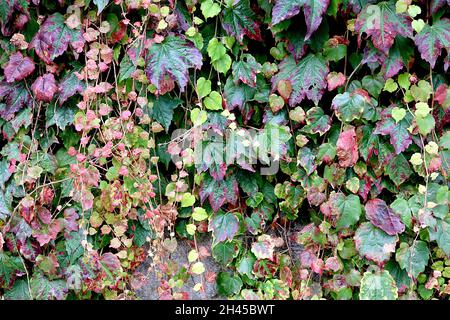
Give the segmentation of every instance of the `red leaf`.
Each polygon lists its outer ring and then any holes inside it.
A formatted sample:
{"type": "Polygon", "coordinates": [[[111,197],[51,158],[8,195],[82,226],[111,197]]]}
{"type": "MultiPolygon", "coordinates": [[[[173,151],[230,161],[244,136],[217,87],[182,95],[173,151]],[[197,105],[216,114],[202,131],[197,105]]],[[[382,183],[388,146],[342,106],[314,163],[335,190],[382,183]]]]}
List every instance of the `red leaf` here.
{"type": "Polygon", "coordinates": [[[43,76],[38,77],[31,87],[32,89],[36,99],[40,101],[46,102],[50,102],[52,99],[54,95],[58,90],[58,86],[57,85],[54,77],[52,73],[48,73],[43,76]]]}
{"type": "Polygon", "coordinates": [[[59,220],[55,220],[50,226],[44,226],[41,230],[35,231],[33,231],[33,235],[39,243],[40,246],[43,246],[53,240],[55,240],[58,234],[61,230],[62,228],[61,224],[59,220]]]}
{"type": "Polygon", "coordinates": [[[35,69],[35,65],[33,61],[28,57],[23,57],[22,52],[16,52],[10,56],[9,63],[5,66],[4,71],[7,82],[19,81],[25,78],[31,74],[35,69]]]}
{"type": "Polygon", "coordinates": [[[371,221],[373,225],[381,229],[390,235],[395,235],[401,233],[405,230],[405,226],[398,215],[389,207],[387,205],[384,200],[378,199],[372,199],[367,202],[365,206],[366,214],[367,219],[371,221]]]}
{"type": "Polygon", "coordinates": [[[336,153],[338,157],[339,161],[339,165],[342,167],[350,167],[356,164],[358,157],[358,148],[356,139],[356,135],[354,127],[352,127],[345,131],[341,132],[338,139],[336,153]]]}
{"type": "Polygon", "coordinates": [[[332,72],[327,75],[328,91],[331,91],[345,84],[346,79],[345,75],[340,72],[339,73],[335,72],[332,72]]]}
{"type": "Polygon", "coordinates": [[[447,100],[447,96],[450,96],[450,90],[449,90],[447,85],[445,84],[441,84],[437,89],[435,93],[435,101],[437,101],[440,105],[444,106],[445,101],[447,100]]]}
{"type": "Polygon", "coordinates": [[[103,254],[100,259],[100,263],[112,273],[115,273],[121,270],[121,266],[120,261],[118,257],[111,253],[107,252],[108,253],[103,254]]]}

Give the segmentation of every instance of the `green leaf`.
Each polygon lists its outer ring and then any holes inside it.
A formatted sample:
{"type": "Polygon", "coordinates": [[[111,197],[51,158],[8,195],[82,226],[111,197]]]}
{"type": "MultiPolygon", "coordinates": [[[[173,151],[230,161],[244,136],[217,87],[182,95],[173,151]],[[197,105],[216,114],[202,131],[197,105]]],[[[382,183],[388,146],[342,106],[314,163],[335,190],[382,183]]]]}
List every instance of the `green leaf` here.
{"type": "Polygon", "coordinates": [[[46,128],[50,127],[51,125],[55,125],[62,130],[65,130],[66,126],[72,124],[76,113],[78,109],[68,104],[63,104],[62,106],[58,106],[55,104],[47,107],[46,110],[46,128]]]}
{"type": "Polygon", "coordinates": [[[196,207],[193,212],[192,214],[192,218],[196,221],[202,221],[207,219],[208,218],[208,214],[205,209],[204,209],[200,207],[196,207]]]}
{"type": "Polygon", "coordinates": [[[395,121],[397,123],[403,119],[405,117],[406,113],[406,109],[397,107],[394,107],[391,112],[392,117],[395,121]]]}
{"type": "Polygon", "coordinates": [[[30,283],[31,291],[33,298],[37,300],[63,300],[67,295],[67,290],[66,281],[62,280],[50,280],[46,277],[40,273],[35,273],[31,279],[30,278],[30,283]]]}
{"type": "Polygon", "coordinates": [[[217,275],[216,284],[217,282],[218,293],[223,296],[229,296],[234,295],[239,293],[241,289],[243,284],[241,279],[236,275],[231,275],[227,272],[221,272],[217,275]]]}
{"type": "Polygon", "coordinates": [[[213,91],[204,99],[204,104],[207,109],[212,110],[222,110],[222,97],[219,92],[213,91]]]}
{"type": "Polygon", "coordinates": [[[237,234],[239,226],[239,221],[235,214],[231,212],[225,214],[220,211],[214,215],[209,224],[208,230],[212,232],[215,242],[220,242],[228,240],[229,241],[233,240],[234,236],[237,234]]]}
{"type": "Polygon", "coordinates": [[[434,241],[435,240],[440,248],[444,251],[447,256],[450,256],[450,218],[442,219],[437,218],[436,221],[436,225],[433,227],[429,227],[430,240],[434,241]]]}
{"type": "Polygon", "coordinates": [[[212,64],[214,68],[217,72],[225,74],[230,69],[232,61],[230,56],[227,54],[223,54],[219,59],[212,61],[212,64]]]}
{"type": "Polygon", "coordinates": [[[226,54],[226,49],[224,45],[216,38],[212,38],[209,42],[207,47],[207,51],[209,58],[210,56],[211,61],[215,61],[219,59],[226,54]]]}
{"type": "Polygon", "coordinates": [[[230,265],[235,257],[239,254],[239,248],[237,243],[233,241],[231,242],[221,242],[214,245],[212,249],[212,254],[215,260],[220,264],[225,267],[230,265]]]}
{"type": "Polygon", "coordinates": [[[359,221],[362,212],[361,208],[362,208],[359,197],[356,195],[350,195],[346,196],[341,193],[337,193],[338,196],[333,198],[333,200],[331,200],[331,196],[329,197],[333,204],[333,208],[335,208],[339,214],[339,216],[336,225],[337,228],[347,228],[352,226],[359,221]]]}
{"type": "Polygon", "coordinates": [[[195,196],[189,193],[184,193],[182,197],[181,203],[181,207],[191,207],[195,202],[196,201],[195,196]]]}
{"type": "Polygon", "coordinates": [[[416,116],[416,121],[419,131],[420,134],[424,136],[428,135],[434,128],[435,126],[435,121],[434,117],[430,114],[429,114],[424,117],[416,116]]]}
{"type": "Polygon", "coordinates": [[[15,281],[14,285],[11,289],[6,291],[4,295],[5,300],[31,300],[28,284],[26,280],[20,279],[16,281],[15,281]]]}
{"type": "Polygon", "coordinates": [[[206,19],[211,18],[218,15],[219,14],[221,10],[220,5],[216,3],[212,0],[206,0],[202,2],[200,8],[202,12],[203,15],[206,19]]]}
{"type": "Polygon", "coordinates": [[[323,109],[319,107],[313,107],[307,111],[306,116],[306,126],[303,127],[303,131],[307,133],[313,133],[311,134],[319,133],[321,136],[328,131],[331,127],[331,120],[330,116],[326,115],[325,114],[323,109]]]}
{"type": "Polygon", "coordinates": [[[199,126],[206,122],[207,120],[207,112],[198,108],[195,108],[191,110],[190,114],[191,122],[192,120],[194,126],[199,126]]]}
{"type": "Polygon", "coordinates": [[[412,26],[412,27],[416,33],[420,33],[422,31],[426,24],[423,20],[424,19],[419,19],[417,20],[413,20],[411,24],[412,26]]]}
{"type": "Polygon", "coordinates": [[[128,54],[125,54],[124,58],[121,60],[119,68],[118,79],[119,82],[122,82],[127,79],[131,78],[131,76],[137,69],[136,67],[131,60],[128,54]]]}
{"type": "Polygon", "coordinates": [[[264,195],[260,192],[256,192],[247,199],[246,202],[247,205],[252,208],[256,208],[263,200],[264,199],[264,195]]]}
{"type": "Polygon", "coordinates": [[[385,91],[387,91],[391,93],[395,92],[398,88],[398,86],[396,82],[391,78],[389,78],[386,82],[383,89],[385,91]]]}
{"type": "Polygon", "coordinates": [[[412,96],[416,102],[422,102],[427,103],[433,91],[431,85],[428,81],[422,80],[418,80],[420,81],[416,84],[412,85],[410,89],[410,92],[412,96]]]}
{"type": "Polygon", "coordinates": [[[364,111],[366,104],[369,104],[365,97],[357,93],[352,93],[344,92],[346,93],[336,95],[333,99],[332,103],[332,107],[335,111],[338,119],[344,122],[350,122],[355,119],[359,119],[362,115],[364,111]]]}
{"type": "Polygon", "coordinates": [[[398,291],[395,280],[391,276],[388,271],[384,270],[383,271],[374,273],[370,272],[365,272],[361,280],[359,296],[360,300],[396,300],[398,297],[398,291]]]}
{"type": "Polygon", "coordinates": [[[415,240],[411,246],[404,242],[400,243],[400,246],[397,250],[396,255],[396,259],[402,269],[405,269],[408,273],[409,276],[415,279],[418,275],[424,271],[426,266],[427,266],[430,254],[427,244],[423,241],[415,240]]]}
{"type": "Polygon", "coordinates": [[[379,96],[382,90],[384,85],[384,81],[383,77],[379,74],[380,75],[368,75],[363,77],[362,82],[362,87],[372,96],[377,99],[379,96]]]}
{"type": "Polygon", "coordinates": [[[191,272],[197,275],[203,274],[205,271],[206,270],[204,265],[201,261],[194,263],[191,267],[191,272]]]}
{"type": "Polygon", "coordinates": [[[395,246],[398,240],[398,236],[391,236],[386,233],[382,230],[376,227],[370,222],[365,222],[360,225],[357,230],[354,237],[356,248],[361,256],[373,261],[379,264],[382,264],[390,258],[392,252],[395,252],[395,246]]]}
{"type": "Polygon", "coordinates": [[[407,201],[405,199],[401,198],[397,198],[394,202],[392,202],[390,206],[397,215],[399,215],[402,221],[407,227],[411,227],[412,221],[412,213],[407,201]]]}
{"type": "Polygon", "coordinates": [[[196,225],[194,224],[187,224],[186,226],[186,230],[189,235],[194,235],[196,230],[196,225]]]}
{"type": "Polygon", "coordinates": [[[261,72],[262,67],[255,59],[252,55],[248,54],[242,54],[240,60],[233,62],[232,68],[233,80],[237,84],[241,81],[246,84],[252,87],[256,87],[256,75],[261,72]]]}
{"type": "Polygon", "coordinates": [[[19,275],[25,272],[22,261],[21,261],[20,257],[10,255],[9,253],[3,252],[0,249],[0,288],[9,288],[13,283],[17,275],[19,275]]]}
{"type": "Polygon", "coordinates": [[[162,124],[166,131],[168,132],[170,125],[172,121],[174,111],[173,110],[181,104],[183,101],[177,98],[172,98],[168,95],[164,95],[157,98],[153,101],[153,107],[151,113],[151,117],[158,122],[162,124]]]}
{"type": "Polygon", "coordinates": [[[413,173],[408,162],[408,161],[402,153],[396,156],[390,161],[389,161],[388,165],[384,167],[386,173],[394,183],[396,186],[400,186],[403,183],[408,180],[412,173],[413,173]]]}
{"type": "Polygon", "coordinates": [[[250,253],[248,253],[248,254],[242,257],[238,262],[236,268],[236,270],[239,274],[244,275],[251,279],[255,277],[254,276],[252,272],[253,270],[254,263],[255,263],[257,259],[250,253]]]}
{"type": "Polygon", "coordinates": [[[203,98],[207,96],[211,91],[211,82],[210,80],[206,80],[204,77],[200,77],[197,81],[196,86],[197,93],[199,98],[203,98]]]}

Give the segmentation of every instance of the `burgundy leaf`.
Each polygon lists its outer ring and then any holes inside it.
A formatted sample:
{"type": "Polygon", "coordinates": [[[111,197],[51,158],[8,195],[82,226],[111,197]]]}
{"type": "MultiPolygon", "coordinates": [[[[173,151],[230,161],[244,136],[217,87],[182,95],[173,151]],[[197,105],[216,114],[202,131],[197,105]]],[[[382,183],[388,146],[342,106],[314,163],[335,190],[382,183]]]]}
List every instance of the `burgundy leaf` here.
{"type": "Polygon", "coordinates": [[[55,13],[47,18],[33,38],[29,48],[34,48],[37,54],[46,64],[50,64],[55,58],[63,54],[67,50],[69,45],[77,52],[81,52],[85,42],[81,30],[71,29],[66,25],[64,16],[59,13],[55,13]]]}
{"type": "Polygon", "coordinates": [[[58,91],[58,87],[54,77],[52,73],[48,73],[44,75],[37,78],[33,84],[31,88],[35,96],[38,101],[49,102],[51,101],[54,95],[58,91]]]}
{"type": "Polygon", "coordinates": [[[358,157],[358,147],[356,137],[356,133],[354,127],[352,127],[340,133],[336,147],[336,153],[338,157],[339,161],[339,165],[342,167],[350,167],[357,163],[358,157]]]}
{"type": "Polygon", "coordinates": [[[421,57],[429,63],[433,69],[437,59],[440,55],[443,48],[445,48],[448,54],[450,51],[450,19],[444,18],[435,22],[431,26],[426,24],[421,31],[415,38],[415,42],[421,55],[421,57]]]}
{"type": "Polygon", "coordinates": [[[283,21],[299,14],[301,8],[303,8],[304,15],[307,28],[307,32],[305,36],[305,40],[309,39],[313,33],[317,30],[320,25],[322,20],[322,16],[326,11],[328,7],[330,0],[276,0],[275,4],[272,11],[272,24],[275,25],[283,21]]]}
{"type": "Polygon", "coordinates": [[[37,208],[36,208],[38,215],[39,219],[42,223],[47,225],[51,223],[52,219],[52,217],[51,213],[47,208],[40,206],[37,208]]]}
{"type": "Polygon", "coordinates": [[[109,252],[107,252],[102,255],[99,262],[102,266],[108,270],[113,274],[118,272],[122,269],[121,264],[119,258],[115,255],[109,252]]]}
{"type": "Polygon", "coordinates": [[[411,136],[407,129],[409,126],[408,122],[404,119],[397,123],[395,121],[391,116],[391,109],[393,108],[389,108],[382,111],[382,121],[377,122],[376,129],[372,132],[375,134],[390,135],[390,141],[394,148],[397,155],[407,149],[412,142],[411,136]]]}
{"type": "Polygon", "coordinates": [[[202,56],[200,52],[192,43],[185,40],[180,37],[170,35],[164,39],[161,43],[155,43],[151,45],[146,58],[146,67],[145,71],[148,78],[153,85],[158,89],[158,93],[162,94],[165,76],[169,76],[178,83],[182,92],[184,91],[189,79],[188,74],[188,69],[191,68],[200,69],[202,65],[202,56]]]}
{"type": "Polygon", "coordinates": [[[23,57],[22,52],[16,52],[10,56],[9,63],[5,66],[4,71],[7,82],[19,81],[25,78],[31,74],[35,69],[35,65],[33,61],[28,57],[23,57]]]}
{"type": "Polygon", "coordinates": [[[355,25],[355,30],[359,35],[358,43],[360,43],[362,34],[365,33],[372,38],[373,45],[387,55],[397,35],[412,38],[413,36],[413,30],[411,24],[411,18],[405,14],[397,14],[394,0],[389,2],[381,2],[376,5],[368,5],[361,11],[356,20],[355,25]]]}
{"type": "Polygon", "coordinates": [[[29,19],[29,11],[28,13],[29,0],[4,0],[0,2],[0,25],[3,36],[9,36],[16,30],[21,30],[28,21],[29,19]]]}
{"type": "Polygon", "coordinates": [[[381,229],[390,235],[396,235],[403,232],[405,230],[405,226],[401,220],[400,216],[395,213],[383,200],[379,199],[372,199],[367,202],[365,206],[366,214],[367,219],[371,221],[372,224],[381,229]]]}
{"type": "Polygon", "coordinates": [[[4,100],[5,104],[0,103],[0,116],[4,119],[8,121],[14,117],[15,113],[21,110],[22,108],[30,103],[31,97],[26,87],[22,83],[18,83],[14,85],[4,82],[0,82],[0,101],[4,100]]]}

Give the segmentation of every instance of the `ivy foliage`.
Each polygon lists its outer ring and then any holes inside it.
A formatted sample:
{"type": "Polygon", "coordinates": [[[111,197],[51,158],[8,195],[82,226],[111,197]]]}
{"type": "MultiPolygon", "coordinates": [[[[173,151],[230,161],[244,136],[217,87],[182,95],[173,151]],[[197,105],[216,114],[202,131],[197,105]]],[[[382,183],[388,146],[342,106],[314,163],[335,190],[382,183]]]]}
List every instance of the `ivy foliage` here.
{"type": "Polygon", "coordinates": [[[158,296],[165,299],[189,299],[189,291],[204,292],[206,283],[216,283],[219,296],[241,299],[447,299],[450,295],[450,217],[449,213],[450,113],[449,67],[450,39],[449,1],[442,0],[187,0],[183,1],[121,0],[0,0],[0,299],[134,299],[150,271],[159,276],[158,296]],[[184,265],[170,258],[181,240],[192,246],[184,265]],[[213,258],[223,268],[217,275],[204,261],[213,258]],[[152,261],[148,271],[140,266],[145,260],[152,261]],[[185,289],[191,275],[194,279],[194,288],[185,289]]]}

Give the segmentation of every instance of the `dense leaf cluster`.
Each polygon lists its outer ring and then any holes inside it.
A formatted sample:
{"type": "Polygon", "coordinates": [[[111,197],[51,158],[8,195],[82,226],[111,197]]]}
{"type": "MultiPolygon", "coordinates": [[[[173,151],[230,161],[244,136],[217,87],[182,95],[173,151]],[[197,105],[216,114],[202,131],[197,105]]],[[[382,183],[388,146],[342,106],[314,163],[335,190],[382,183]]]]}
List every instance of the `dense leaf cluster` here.
{"type": "Polygon", "coordinates": [[[207,282],[215,283],[220,296],[246,299],[448,299],[450,292],[450,227],[448,177],[450,168],[450,95],[448,74],[450,46],[449,0],[177,0],[0,0],[0,298],[14,299],[133,299],[148,275],[140,266],[146,259],[159,279],[158,297],[168,299],[189,299],[186,284],[192,276],[196,285],[191,290],[202,292],[207,282]],[[181,240],[193,246],[184,265],[169,258],[181,240]],[[204,262],[210,256],[222,267],[216,274],[204,262]]]}

